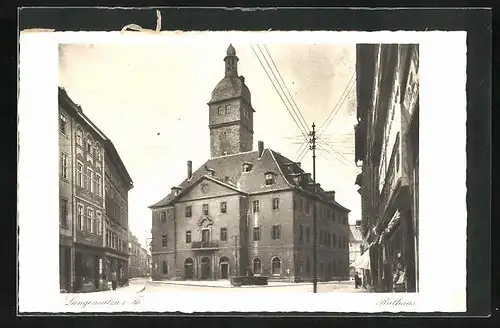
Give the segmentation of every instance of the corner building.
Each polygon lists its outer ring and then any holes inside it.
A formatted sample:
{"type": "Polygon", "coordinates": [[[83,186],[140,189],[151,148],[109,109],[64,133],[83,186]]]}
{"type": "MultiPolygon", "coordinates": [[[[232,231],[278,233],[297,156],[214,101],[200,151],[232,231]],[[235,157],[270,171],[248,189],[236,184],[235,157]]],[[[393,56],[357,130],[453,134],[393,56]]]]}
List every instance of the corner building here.
{"type": "Polygon", "coordinates": [[[96,290],[107,289],[107,276],[110,271],[116,268],[120,281],[125,281],[127,275],[128,259],[128,221],[127,217],[128,199],[128,191],[133,187],[131,179],[113,144],[95,124],[85,115],[80,107],[73,102],[63,88],[58,89],[59,110],[60,189],[60,252],[59,256],[60,276],[60,290],[72,292],[82,291],[85,285],[92,284],[96,290]],[[120,202],[115,201],[119,198],[120,202]]]}
{"type": "Polygon", "coordinates": [[[253,116],[255,111],[251,103],[251,95],[243,77],[238,75],[237,69],[238,61],[234,47],[230,44],[225,59],[225,76],[214,89],[209,103],[210,159],[193,171],[192,161],[187,161],[187,176],[180,185],[172,187],[168,195],[150,207],[152,211],[152,276],[154,280],[171,279],[191,280],[214,279],[223,279],[244,274],[248,268],[256,275],[264,275],[272,279],[296,281],[309,281],[313,279],[312,211],[314,203],[317,207],[317,271],[319,280],[348,279],[349,269],[349,240],[348,209],[335,202],[335,193],[324,191],[318,183],[316,194],[310,173],[303,172],[301,165],[264,146],[262,141],[258,141],[258,150],[253,151],[253,116]]]}

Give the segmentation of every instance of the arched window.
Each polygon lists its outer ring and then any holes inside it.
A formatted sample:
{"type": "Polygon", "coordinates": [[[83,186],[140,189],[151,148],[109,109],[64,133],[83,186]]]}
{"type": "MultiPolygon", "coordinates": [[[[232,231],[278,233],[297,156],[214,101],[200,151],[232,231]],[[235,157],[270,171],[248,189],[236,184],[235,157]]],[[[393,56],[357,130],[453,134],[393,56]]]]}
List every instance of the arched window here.
{"type": "Polygon", "coordinates": [[[253,273],[256,274],[260,274],[262,273],[261,260],[258,258],[254,258],[253,261],[253,273]]]}
{"type": "Polygon", "coordinates": [[[162,266],[162,270],[163,274],[167,274],[168,272],[168,265],[166,261],[163,261],[162,266]]]}
{"type": "Polygon", "coordinates": [[[80,126],[77,127],[76,136],[76,141],[78,146],[83,147],[83,132],[80,126]]]}
{"type": "Polygon", "coordinates": [[[273,275],[277,275],[281,274],[281,261],[278,257],[274,257],[272,260],[272,273],[273,275]]]}
{"type": "Polygon", "coordinates": [[[87,153],[92,154],[93,148],[93,146],[92,137],[88,134],[86,138],[86,149],[87,153]]]}

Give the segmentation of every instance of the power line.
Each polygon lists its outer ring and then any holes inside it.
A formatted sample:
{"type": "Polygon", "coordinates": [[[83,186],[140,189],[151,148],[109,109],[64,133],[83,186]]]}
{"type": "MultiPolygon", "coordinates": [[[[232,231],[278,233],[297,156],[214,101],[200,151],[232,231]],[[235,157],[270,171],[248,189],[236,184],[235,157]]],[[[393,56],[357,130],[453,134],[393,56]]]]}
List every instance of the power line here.
{"type": "Polygon", "coordinates": [[[302,125],[298,123],[296,119],[290,110],[288,106],[283,98],[281,94],[278,90],[275,84],[258,55],[253,46],[251,44],[250,46],[254,54],[257,58],[268,78],[271,82],[274,88],[278,94],[285,107],[289,113],[295,123],[299,129],[299,130],[303,135],[306,140],[307,138],[307,128],[304,132],[302,125]]]}
{"type": "MultiPolygon", "coordinates": [[[[338,155],[343,159],[337,158],[342,161],[343,164],[349,167],[351,166],[347,163],[349,163],[349,160],[341,153],[331,146],[325,143],[321,143],[320,146],[324,146],[323,145],[327,146],[338,155]]],[[[323,149],[323,150],[329,153],[333,156],[334,156],[331,152],[324,148],[323,149]]],[[[353,163],[352,165],[354,165],[353,163]]]]}
{"type": "Polygon", "coordinates": [[[335,116],[336,114],[343,104],[348,96],[349,92],[350,92],[354,85],[353,81],[354,83],[355,72],[354,72],[349,82],[343,92],[336,105],[332,110],[322,126],[319,130],[320,135],[324,132],[335,116]]]}
{"type": "Polygon", "coordinates": [[[268,50],[266,45],[264,43],[264,48],[267,53],[281,80],[291,100],[295,106],[296,109],[299,114],[306,131],[308,130],[307,123],[303,115],[295,101],[290,92],[275,63],[269,51],[268,50]]]}

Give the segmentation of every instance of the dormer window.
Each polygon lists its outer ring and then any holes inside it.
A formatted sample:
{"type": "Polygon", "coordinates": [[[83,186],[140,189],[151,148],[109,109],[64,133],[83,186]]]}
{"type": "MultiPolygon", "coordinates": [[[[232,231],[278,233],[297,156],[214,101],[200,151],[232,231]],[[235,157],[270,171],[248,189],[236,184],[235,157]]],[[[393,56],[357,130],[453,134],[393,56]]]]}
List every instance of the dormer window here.
{"type": "Polygon", "coordinates": [[[272,173],[266,173],[265,176],[265,184],[266,186],[273,185],[275,181],[274,180],[274,174],[272,173]]]}
{"type": "Polygon", "coordinates": [[[244,163],[243,166],[243,172],[250,172],[252,169],[252,164],[248,163],[244,163]]]}
{"type": "Polygon", "coordinates": [[[182,188],[177,187],[173,187],[172,190],[172,194],[173,192],[174,196],[176,196],[180,193],[181,189],[182,188]]]}

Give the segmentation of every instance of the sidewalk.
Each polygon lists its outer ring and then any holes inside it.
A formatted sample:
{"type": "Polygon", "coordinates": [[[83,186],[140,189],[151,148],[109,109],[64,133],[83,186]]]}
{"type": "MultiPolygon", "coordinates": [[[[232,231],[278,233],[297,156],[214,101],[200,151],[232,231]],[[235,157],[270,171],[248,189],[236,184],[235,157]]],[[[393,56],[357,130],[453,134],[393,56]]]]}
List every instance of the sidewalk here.
{"type": "MultiPolygon", "coordinates": [[[[193,280],[189,281],[181,280],[166,280],[156,281],[148,280],[145,284],[156,285],[166,285],[189,286],[204,287],[227,288],[233,288],[229,280],[219,280],[199,281],[193,280]]],[[[269,281],[267,286],[242,286],[245,287],[277,287],[300,286],[304,286],[311,285],[313,282],[302,282],[298,283],[282,281],[269,281]]],[[[318,285],[344,285],[349,286],[354,284],[350,281],[330,281],[328,282],[318,282],[318,285]]]]}

